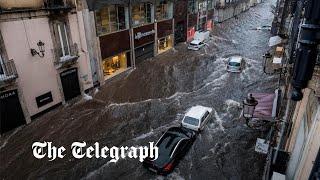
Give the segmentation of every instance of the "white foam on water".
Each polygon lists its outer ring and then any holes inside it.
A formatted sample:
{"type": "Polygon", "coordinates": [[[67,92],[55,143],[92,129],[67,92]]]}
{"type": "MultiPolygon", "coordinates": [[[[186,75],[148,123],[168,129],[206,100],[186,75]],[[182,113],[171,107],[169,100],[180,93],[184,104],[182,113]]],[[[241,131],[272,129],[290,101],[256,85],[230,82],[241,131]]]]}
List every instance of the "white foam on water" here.
{"type": "Polygon", "coordinates": [[[83,95],[83,99],[87,101],[94,99],[92,97],[92,96],[89,95],[85,93],[83,95]]]}
{"type": "Polygon", "coordinates": [[[225,130],[225,129],[222,124],[223,122],[219,115],[218,114],[216,110],[214,110],[214,115],[216,119],[217,124],[218,122],[219,128],[220,130],[224,132],[225,130]]]}
{"type": "Polygon", "coordinates": [[[17,128],[5,139],[0,147],[0,150],[5,147],[11,138],[12,137],[19,131],[24,127],[21,126],[17,128]]]}
{"type": "Polygon", "coordinates": [[[139,136],[134,138],[133,140],[136,141],[143,139],[145,139],[145,138],[150,136],[154,134],[154,132],[152,129],[150,132],[143,134],[142,134],[139,136]]]}
{"type": "Polygon", "coordinates": [[[241,105],[242,104],[236,101],[231,99],[229,99],[225,101],[225,104],[228,106],[233,106],[240,107],[241,105]]]}

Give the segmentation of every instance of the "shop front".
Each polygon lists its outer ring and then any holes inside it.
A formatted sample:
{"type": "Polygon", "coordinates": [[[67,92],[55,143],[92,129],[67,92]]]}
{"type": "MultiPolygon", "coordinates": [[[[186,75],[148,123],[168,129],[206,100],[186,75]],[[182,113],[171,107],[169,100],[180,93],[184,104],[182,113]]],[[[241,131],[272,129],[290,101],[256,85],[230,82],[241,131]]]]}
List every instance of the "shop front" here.
{"type": "Polygon", "coordinates": [[[155,35],[154,24],[151,24],[147,25],[136,28],[133,29],[134,38],[134,42],[135,60],[135,64],[138,64],[145,60],[154,56],[154,45],[155,35]]]}
{"type": "Polygon", "coordinates": [[[0,134],[7,132],[26,123],[25,117],[21,106],[18,94],[18,90],[16,89],[15,89],[3,92],[0,93],[0,102],[1,106],[0,107],[0,134]]]}
{"type": "Polygon", "coordinates": [[[158,23],[157,24],[157,39],[158,37],[157,46],[158,54],[162,53],[172,48],[173,46],[173,23],[172,19],[168,20],[162,21],[158,23]]]}
{"type": "Polygon", "coordinates": [[[101,65],[102,72],[104,80],[106,80],[126,70],[130,67],[131,67],[131,62],[130,39],[129,30],[125,30],[119,32],[106,35],[102,36],[99,37],[100,42],[101,56],[102,60],[101,65]]]}

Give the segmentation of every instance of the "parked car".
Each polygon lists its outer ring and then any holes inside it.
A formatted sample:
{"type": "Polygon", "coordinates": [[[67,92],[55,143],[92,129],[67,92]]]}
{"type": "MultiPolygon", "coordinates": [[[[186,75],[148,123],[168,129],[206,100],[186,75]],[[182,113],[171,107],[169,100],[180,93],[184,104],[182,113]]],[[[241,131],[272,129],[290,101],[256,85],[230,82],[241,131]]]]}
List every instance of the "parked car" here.
{"type": "Polygon", "coordinates": [[[198,105],[190,108],[185,115],[181,123],[182,127],[184,127],[192,130],[198,132],[202,130],[209,119],[210,119],[212,111],[212,108],[211,108],[198,105]]]}
{"type": "Polygon", "coordinates": [[[244,66],[244,61],[242,57],[240,56],[233,56],[229,58],[228,57],[227,67],[227,71],[230,72],[241,72],[244,66]]]}
{"type": "Polygon", "coordinates": [[[185,155],[191,147],[196,137],[196,133],[190,130],[186,129],[182,127],[171,127],[161,136],[156,145],[159,149],[159,154],[157,159],[155,160],[149,157],[145,158],[143,162],[143,166],[147,168],[154,173],[162,175],[166,175],[173,171],[174,168],[185,155]]]}
{"type": "Polygon", "coordinates": [[[196,31],[193,39],[188,46],[188,49],[193,50],[198,50],[204,46],[206,41],[208,41],[210,37],[210,32],[208,31],[196,31]]]}

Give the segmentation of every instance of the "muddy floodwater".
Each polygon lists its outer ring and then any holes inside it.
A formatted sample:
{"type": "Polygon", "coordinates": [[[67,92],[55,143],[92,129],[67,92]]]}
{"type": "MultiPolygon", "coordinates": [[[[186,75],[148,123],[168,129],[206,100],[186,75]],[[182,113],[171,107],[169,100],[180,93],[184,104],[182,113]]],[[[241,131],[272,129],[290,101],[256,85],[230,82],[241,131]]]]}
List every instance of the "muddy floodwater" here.
{"type": "Polygon", "coordinates": [[[44,115],[25,127],[21,127],[5,135],[0,138],[0,179],[131,179],[215,179],[219,180],[228,179],[261,179],[266,156],[254,152],[256,137],[266,137],[266,132],[249,129],[239,117],[241,112],[241,102],[249,92],[273,92],[277,85],[276,77],[268,76],[263,73],[263,60],[262,56],[268,49],[268,40],[270,36],[270,32],[266,30],[252,30],[259,26],[270,25],[273,17],[270,6],[275,1],[269,0],[252,8],[235,19],[230,19],[223,23],[215,25],[212,38],[206,47],[198,51],[187,51],[185,43],[179,44],[174,49],[157,56],[140,64],[135,68],[114,78],[90,94],[94,98],[90,100],[79,98],[44,115]],[[172,126],[178,125],[187,109],[195,105],[201,105],[213,108],[213,116],[198,137],[189,152],[171,174],[165,177],[155,175],[144,168],[138,160],[129,158],[113,163],[106,159],[86,158],[79,160],[72,157],[69,146],[75,141],[84,141],[91,145],[96,142],[106,146],[131,146],[146,145],[150,142],[156,142],[164,130],[172,126]],[[67,147],[67,154],[64,158],[51,161],[45,159],[39,160],[33,158],[31,144],[36,141],[42,141],[53,142],[54,145],[67,147]],[[227,73],[225,61],[228,56],[239,55],[244,57],[246,64],[242,73],[227,73]]]}

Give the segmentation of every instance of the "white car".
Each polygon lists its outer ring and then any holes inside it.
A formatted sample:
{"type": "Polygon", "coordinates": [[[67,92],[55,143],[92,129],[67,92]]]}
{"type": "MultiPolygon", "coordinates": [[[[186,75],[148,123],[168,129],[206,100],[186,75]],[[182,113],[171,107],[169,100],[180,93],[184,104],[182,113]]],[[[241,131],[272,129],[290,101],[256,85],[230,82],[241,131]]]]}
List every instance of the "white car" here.
{"type": "Polygon", "coordinates": [[[202,130],[209,119],[210,119],[212,111],[212,108],[211,108],[198,105],[190,108],[185,115],[181,123],[182,127],[184,127],[195,131],[198,132],[202,130]]]}
{"type": "Polygon", "coordinates": [[[188,45],[188,49],[192,50],[196,50],[196,51],[203,47],[205,45],[202,41],[198,40],[194,40],[188,45]]]}
{"type": "Polygon", "coordinates": [[[244,61],[242,57],[240,56],[233,56],[229,58],[227,64],[227,71],[230,72],[241,72],[244,65],[244,61]]]}

